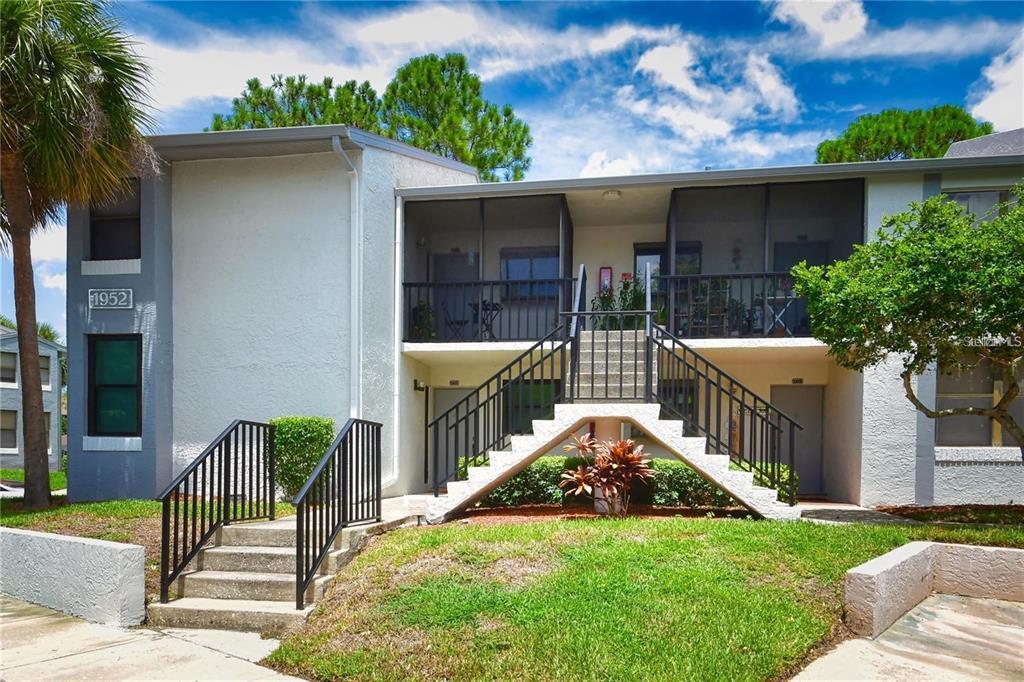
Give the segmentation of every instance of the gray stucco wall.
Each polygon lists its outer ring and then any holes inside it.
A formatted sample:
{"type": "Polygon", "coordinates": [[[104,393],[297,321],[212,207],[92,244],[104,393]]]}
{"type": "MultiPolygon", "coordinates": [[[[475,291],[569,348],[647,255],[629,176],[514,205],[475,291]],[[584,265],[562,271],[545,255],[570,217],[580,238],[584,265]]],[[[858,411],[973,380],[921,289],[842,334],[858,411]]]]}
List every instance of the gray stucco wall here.
{"type": "Polygon", "coordinates": [[[68,384],[68,412],[69,496],[72,501],[123,498],[153,498],[170,478],[169,456],[171,420],[170,402],[172,394],[170,205],[171,177],[166,167],[161,175],[141,181],[141,256],[138,274],[83,274],[82,262],[88,257],[89,220],[87,207],[68,207],[67,315],[69,371],[68,384]],[[96,440],[87,435],[87,338],[88,334],[142,334],[142,442],[116,438],[96,440]],[[133,288],[134,307],[130,310],[91,310],[88,305],[88,289],[93,288],[123,288],[133,288]]]}
{"type": "MultiPolygon", "coordinates": [[[[60,439],[61,371],[58,349],[48,344],[39,343],[39,355],[49,357],[50,365],[50,385],[44,386],[42,391],[44,413],[49,413],[49,469],[54,472],[59,467],[61,451],[60,439]]],[[[24,448],[22,398],[19,355],[17,362],[15,386],[0,383],[0,409],[16,411],[17,447],[15,453],[0,449],[0,468],[23,468],[23,456],[24,448]]],[[[9,334],[0,339],[0,348],[3,352],[18,353],[17,334],[9,334]]]]}

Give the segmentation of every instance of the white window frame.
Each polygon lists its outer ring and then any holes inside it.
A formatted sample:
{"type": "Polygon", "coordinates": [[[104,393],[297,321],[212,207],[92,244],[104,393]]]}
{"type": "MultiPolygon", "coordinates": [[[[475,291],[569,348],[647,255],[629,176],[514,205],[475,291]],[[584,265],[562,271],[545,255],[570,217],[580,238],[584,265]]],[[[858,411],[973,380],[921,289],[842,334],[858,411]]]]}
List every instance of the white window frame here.
{"type": "Polygon", "coordinates": [[[8,447],[4,447],[0,448],[0,454],[19,454],[18,437],[18,410],[1,410],[4,412],[10,412],[14,414],[15,447],[12,448],[8,447]]]}
{"type": "MultiPolygon", "coordinates": [[[[41,382],[42,390],[48,392],[52,390],[53,383],[52,380],[54,366],[53,368],[52,355],[41,353],[39,355],[40,362],[45,358],[48,364],[48,372],[47,383],[43,383],[41,382]]],[[[43,369],[40,366],[40,371],[43,369]]],[[[59,367],[59,361],[58,363],[58,369],[59,367]]]]}

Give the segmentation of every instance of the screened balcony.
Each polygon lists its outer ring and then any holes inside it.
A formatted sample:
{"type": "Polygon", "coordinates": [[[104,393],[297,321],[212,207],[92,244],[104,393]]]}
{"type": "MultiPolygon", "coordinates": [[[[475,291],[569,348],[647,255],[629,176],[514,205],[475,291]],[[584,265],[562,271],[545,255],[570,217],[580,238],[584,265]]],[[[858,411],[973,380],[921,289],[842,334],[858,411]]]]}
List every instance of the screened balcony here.
{"type": "Polygon", "coordinates": [[[568,257],[572,231],[563,196],[557,195],[408,203],[405,212],[405,251],[403,295],[404,341],[415,342],[534,340],[541,338],[559,323],[559,313],[570,308],[572,297],[571,262],[568,257]]]}

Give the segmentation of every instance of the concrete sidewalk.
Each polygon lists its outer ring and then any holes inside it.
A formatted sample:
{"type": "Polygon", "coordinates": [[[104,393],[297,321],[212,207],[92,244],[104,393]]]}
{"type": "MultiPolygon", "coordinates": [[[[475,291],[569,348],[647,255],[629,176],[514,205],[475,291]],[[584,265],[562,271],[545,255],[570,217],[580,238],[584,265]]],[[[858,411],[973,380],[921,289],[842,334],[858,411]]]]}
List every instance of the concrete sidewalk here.
{"type": "Polygon", "coordinates": [[[936,593],[925,599],[874,640],[861,638],[846,641],[810,664],[793,679],[802,681],[835,680],[883,680],[887,682],[911,682],[941,680],[1024,681],[1024,604],[1000,600],[972,598],[936,593]]]}
{"type": "Polygon", "coordinates": [[[143,628],[125,629],[89,623],[76,618],[5,596],[0,596],[0,678],[6,682],[52,680],[280,680],[295,679],[255,664],[277,647],[277,640],[261,640],[257,634],[206,630],[158,630],[143,628]]]}

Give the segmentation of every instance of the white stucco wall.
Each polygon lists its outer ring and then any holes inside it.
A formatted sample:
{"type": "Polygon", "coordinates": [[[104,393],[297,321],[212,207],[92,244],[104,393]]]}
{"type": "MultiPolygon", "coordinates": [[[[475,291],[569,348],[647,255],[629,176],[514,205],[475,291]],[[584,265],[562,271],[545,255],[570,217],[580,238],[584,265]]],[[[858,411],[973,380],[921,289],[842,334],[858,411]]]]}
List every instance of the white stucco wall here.
{"type": "Polygon", "coordinates": [[[832,500],[857,503],[860,499],[863,390],[863,381],[860,373],[846,370],[830,362],[825,393],[823,442],[824,448],[824,459],[823,464],[826,495],[832,500]]]}
{"type": "MultiPolygon", "coordinates": [[[[396,188],[415,186],[461,184],[477,182],[474,174],[396,153],[368,147],[362,154],[361,194],[363,223],[360,329],[360,387],[361,402],[360,417],[383,422],[382,444],[384,484],[389,494],[402,494],[406,488],[396,485],[402,460],[399,444],[405,442],[408,425],[403,423],[403,405],[412,407],[411,421],[422,424],[422,393],[411,397],[415,372],[399,363],[401,348],[396,303],[397,283],[400,279],[399,236],[396,230],[396,188]]],[[[417,445],[411,459],[417,475],[421,475],[421,446],[417,445]]],[[[414,442],[422,443],[422,428],[414,442]]]]}
{"type": "Polygon", "coordinates": [[[975,504],[1024,504],[1024,465],[1019,448],[999,447],[936,447],[935,452],[936,467],[935,472],[934,505],[975,504]]]}
{"type": "Polygon", "coordinates": [[[633,273],[635,263],[634,258],[634,243],[665,242],[665,224],[644,224],[639,225],[599,226],[574,225],[573,244],[573,267],[574,275],[580,263],[586,264],[587,274],[587,302],[591,300],[596,293],[599,282],[599,272],[601,267],[610,265],[613,269],[613,281],[617,287],[623,272],[633,273]]]}
{"type": "MultiPolygon", "coordinates": [[[[904,396],[900,373],[901,364],[898,359],[890,357],[886,362],[863,372],[862,452],[860,504],[867,506],[887,504],[913,504],[915,500],[915,464],[917,437],[917,412],[904,396]]],[[[924,191],[924,177],[919,174],[869,178],[866,184],[866,227],[868,240],[873,241],[883,217],[906,210],[910,201],[922,201],[924,191]]]]}
{"type": "Polygon", "coordinates": [[[321,415],[333,418],[340,425],[348,416],[349,366],[349,186],[343,163],[331,153],[286,157],[184,162],[173,164],[172,234],[173,252],[173,444],[176,472],[196,455],[235,418],[263,420],[283,415],[321,415]]]}
{"type": "Polygon", "coordinates": [[[0,527],[0,593],[38,604],[94,622],[123,626],[138,625],[145,618],[144,551],[142,546],[0,527]]]}

